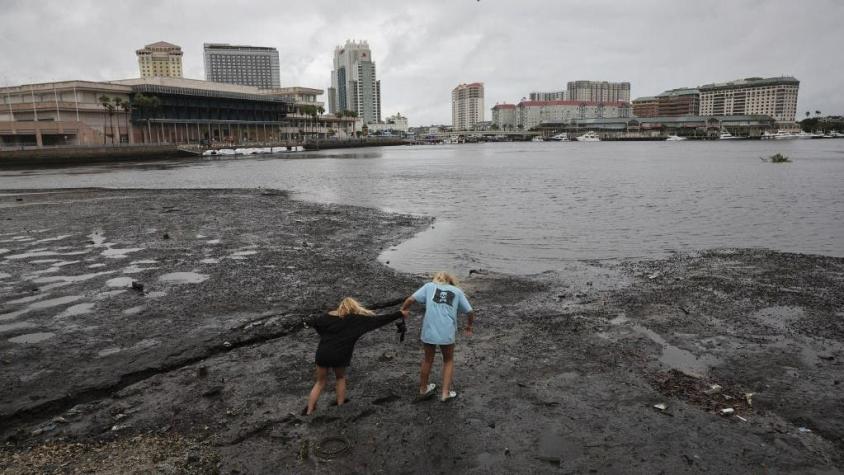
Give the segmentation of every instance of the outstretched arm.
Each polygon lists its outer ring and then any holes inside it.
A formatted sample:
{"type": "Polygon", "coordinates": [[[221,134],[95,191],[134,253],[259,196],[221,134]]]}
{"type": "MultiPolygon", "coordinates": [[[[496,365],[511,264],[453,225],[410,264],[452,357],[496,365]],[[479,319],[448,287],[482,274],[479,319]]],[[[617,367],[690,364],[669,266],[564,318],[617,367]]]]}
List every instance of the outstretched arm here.
{"type": "Polygon", "coordinates": [[[361,334],[363,334],[386,325],[400,318],[406,318],[408,311],[400,310],[392,313],[367,317],[360,316],[356,318],[356,324],[360,325],[359,329],[361,334]]]}

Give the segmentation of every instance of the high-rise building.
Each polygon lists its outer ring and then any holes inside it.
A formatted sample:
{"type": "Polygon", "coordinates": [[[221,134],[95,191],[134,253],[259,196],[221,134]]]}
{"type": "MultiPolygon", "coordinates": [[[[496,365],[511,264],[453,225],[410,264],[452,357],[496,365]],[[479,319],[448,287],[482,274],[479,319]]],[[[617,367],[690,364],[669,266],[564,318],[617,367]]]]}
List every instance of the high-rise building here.
{"type": "Polygon", "coordinates": [[[630,82],[617,82],[579,80],[567,82],[567,99],[575,101],[598,102],[630,102],[630,82]]]}
{"type": "Polygon", "coordinates": [[[331,86],[328,91],[329,112],[353,111],[366,123],[377,123],[381,121],[381,105],[380,82],[376,76],[376,67],[372,59],[370,47],[366,41],[356,42],[347,40],[345,45],[336,47],[334,52],[333,65],[331,76],[331,86]]]}
{"type": "Polygon", "coordinates": [[[471,130],[477,122],[484,122],[484,88],[483,83],[476,82],[468,84],[460,84],[452,90],[452,125],[455,130],[471,130]]]}
{"type": "Polygon", "coordinates": [[[700,115],[726,116],[731,115],[754,115],[758,114],[772,116],[777,122],[794,122],[796,117],[799,81],[793,77],[760,78],[756,77],[721,83],[704,85],[699,87],[700,95],[700,115]]]}
{"type": "Polygon", "coordinates": [[[264,89],[280,87],[279,55],[277,48],[222,44],[213,44],[205,43],[204,48],[204,63],[206,80],[216,82],[259,87],[264,89]]]}
{"type": "Polygon", "coordinates": [[[139,66],[141,78],[162,77],[171,77],[180,78],[183,76],[182,69],[182,58],[183,54],[180,46],[162,41],[147,45],[142,49],[136,50],[139,66]]]}
{"type": "Polygon", "coordinates": [[[563,100],[567,100],[567,91],[563,90],[564,91],[540,92],[531,92],[529,95],[529,100],[534,101],[540,101],[563,100]]]}

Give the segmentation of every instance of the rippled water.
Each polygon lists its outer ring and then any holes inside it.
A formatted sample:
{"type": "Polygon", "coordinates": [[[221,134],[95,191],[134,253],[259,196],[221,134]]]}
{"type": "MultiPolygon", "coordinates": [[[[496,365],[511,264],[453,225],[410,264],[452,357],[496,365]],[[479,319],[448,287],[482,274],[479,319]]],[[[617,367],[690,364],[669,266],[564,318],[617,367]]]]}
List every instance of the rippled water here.
{"type": "Polygon", "coordinates": [[[527,274],[557,268],[566,260],[658,256],[669,253],[720,247],[762,247],[788,251],[844,256],[844,140],[641,143],[519,143],[381,148],[308,153],[292,158],[251,158],[178,161],[0,173],[0,189],[96,186],[154,188],[234,187],[268,187],[293,190],[306,199],[367,206],[437,217],[434,227],[381,256],[397,269],[420,272],[443,268],[461,271],[476,267],[527,274]],[[758,158],[778,152],[791,156],[793,164],[771,164],[758,158]]]}

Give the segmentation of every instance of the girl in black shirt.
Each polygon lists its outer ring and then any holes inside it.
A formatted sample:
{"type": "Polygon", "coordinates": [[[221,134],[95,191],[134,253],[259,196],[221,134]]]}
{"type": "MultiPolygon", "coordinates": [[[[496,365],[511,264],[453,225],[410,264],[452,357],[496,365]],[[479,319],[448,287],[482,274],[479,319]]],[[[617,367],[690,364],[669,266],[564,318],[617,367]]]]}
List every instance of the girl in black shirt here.
{"type": "Polygon", "coordinates": [[[378,315],[360,305],[355,299],[347,297],[343,299],[337,309],[315,318],[311,323],[321,337],[316,353],[315,361],[316,365],[315,383],[310,393],[306,413],[309,415],[315,411],[317,401],[326,383],[329,368],[333,369],[335,376],[336,400],[338,405],[342,405],[346,400],[345,396],[346,388],[346,368],[350,364],[355,344],[359,338],[370,331],[374,330],[400,318],[406,318],[409,311],[399,311],[384,315],[378,315]]]}

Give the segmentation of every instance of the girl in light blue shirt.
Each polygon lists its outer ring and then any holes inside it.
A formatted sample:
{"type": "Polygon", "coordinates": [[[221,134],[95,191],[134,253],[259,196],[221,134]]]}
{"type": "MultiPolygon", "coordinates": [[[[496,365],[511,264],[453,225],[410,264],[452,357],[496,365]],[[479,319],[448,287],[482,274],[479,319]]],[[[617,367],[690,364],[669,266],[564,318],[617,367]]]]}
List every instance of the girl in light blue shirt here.
{"type": "Polygon", "coordinates": [[[427,399],[433,396],[437,386],[428,382],[437,346],[439,346],[443,359],[443,378],[441,392],[441,401],[446,402],[456,397],[457,393],[451,389],[454,365],[453,358],[458,314],[467,314],[466,336],[471,336],[474,318],[474,312],[463,291],[457,287],[458,283],[454,276],[446,272],[437,272],[431,282],[427,283],[406,299],[401,310],[406,311],[415,302],[425,305],[425,314],[422,325],[421,339],[424,346],[424,357],[421,365],[420,376],[419,399],[427,399]]]}

